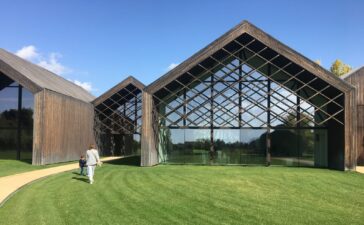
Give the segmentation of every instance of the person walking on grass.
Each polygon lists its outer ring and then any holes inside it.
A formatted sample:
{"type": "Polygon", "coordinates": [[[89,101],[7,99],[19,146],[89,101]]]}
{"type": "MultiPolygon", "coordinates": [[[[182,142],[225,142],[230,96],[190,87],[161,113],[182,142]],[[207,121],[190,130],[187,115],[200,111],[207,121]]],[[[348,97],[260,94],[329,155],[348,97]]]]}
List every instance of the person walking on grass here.
{"type": "Polygon", "coordinates": [[[86,161],[84,156],[82,154],[79,161],[80,173],[80,175],[85,175],[84,172],[86,169],[86,161]]]}
{"type": "Polygon", "coordinates": [[[86,152],[86,159],[87,163],[86,163],[88,170],[88,175],[90,184],[93,184],[94,180],[93,178],[94,176],[96,165],[101,165],[101,163],[98,152],[95,148],[95,145],[91,144],[89,148],[86,152]]]}

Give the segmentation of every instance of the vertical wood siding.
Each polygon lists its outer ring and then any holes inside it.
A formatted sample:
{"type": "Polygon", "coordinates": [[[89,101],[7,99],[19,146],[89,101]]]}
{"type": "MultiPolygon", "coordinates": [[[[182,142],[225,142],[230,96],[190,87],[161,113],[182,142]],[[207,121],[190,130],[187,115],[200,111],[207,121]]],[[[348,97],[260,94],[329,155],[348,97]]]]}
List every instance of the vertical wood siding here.
{"type": "Polygon", "coordinates": [[[35,95],[34,131],[33,142],[33,164],[40,165],[75,160],[79,159],[80,155],[85,153],[88,146],[95,143],[93,129],[94,110],[92,104],[88,103],[48,90],[44,90],[35,95]]]}
{"type": "Polygon", "coordinates": [[[355,134],[356,140],[356,159],[359,165],[364,165],[364,68],[361,68],[349,76],[345,78],[344,79],[349,83],[356,87],[356,108],[352,108],[349,110],[355,111],[356,121],[353,122],[355,126],[356,130],[356,136],[355,134]]]}
{"type": "Polygon", "coordinates": [[[152,95],[146,92],[143,92],[142,109],[142,124],[141,147],[141,166],[152,166],[158,164],[158,155],[157,150],[155,146],[153,126],[152,109],[153,111],[153,100],[152,95]]]}

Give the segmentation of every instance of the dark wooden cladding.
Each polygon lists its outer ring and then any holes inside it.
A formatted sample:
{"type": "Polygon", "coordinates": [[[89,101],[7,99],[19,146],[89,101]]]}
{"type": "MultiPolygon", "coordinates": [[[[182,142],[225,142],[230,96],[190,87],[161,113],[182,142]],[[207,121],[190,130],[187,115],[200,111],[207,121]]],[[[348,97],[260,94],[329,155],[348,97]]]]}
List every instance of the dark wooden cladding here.
{"type": "Polygon", "coordinates": [[[42,147],[44,138],[43,137],[44,128],[43,130],[44,107],[45,91],[37,92],[34,96],[34,112],[33,116],[34,120],[33,133],[33,145],[32,160],[32,164],[35,165],[41,165],[43,164],[42,159],[43,151],[42,147]]]}
{"type": "Polygon", "coordinates": [[[356,135],[352,135],[356,137],[356,144],[355,142],[356,150],[355,159],[359,165],[364,165],[364,67],[362,67],[348,74],[343,76],[344,80],[356,87],[356,91],[355,98],[356,107],[352,107],[351,110],[354,115],[353,118],[356,121],[352,121],[355,131],[356,135]]]}
{"type": "Polygon", "coordinates": [[[357,113],[356,94],[355,88],[354,90],[345,94],[345,149],[345,170],[355,170],[357,163],[357,159],[356,161],[357,155],[357,125],[356,127],[357,122],[356,111],[357,113]]]}
{"type": "Polygon", "coordinates": [[[155,134],[153,128],[153,123],[154,123],[152,114],[153,112],[153,100],[152,95],[146,92],[143,92],[143,96],[142,105],[143,103],[142,112],[142,121],[143,121],[142,125],[141,148],[141,166],[152,166],[158,164],[158,154],[155,143],[155,134]]]}
{"type": "Polygon", "coordinates": [[[81,154],[85,154],[86,150],[90,144],[95,144],[93,130],[94,110],[92,104],[45,89],[35,95],[33,150],[33,164],[37,165],[41,165],[60,162],[75,160],[79,158],[81,154]]]}

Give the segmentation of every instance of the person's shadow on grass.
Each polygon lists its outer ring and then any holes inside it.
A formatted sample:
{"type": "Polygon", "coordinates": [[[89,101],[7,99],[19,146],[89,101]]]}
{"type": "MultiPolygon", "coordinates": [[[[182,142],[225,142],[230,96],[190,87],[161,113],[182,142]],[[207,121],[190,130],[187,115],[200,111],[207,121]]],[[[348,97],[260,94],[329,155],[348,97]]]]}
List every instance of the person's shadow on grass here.
{"type": "Polygon", "coordinates": [[[84,182],[88,183],[88,178],[80,177],[72,177],[72,179],[73,179],[84,182]]]}

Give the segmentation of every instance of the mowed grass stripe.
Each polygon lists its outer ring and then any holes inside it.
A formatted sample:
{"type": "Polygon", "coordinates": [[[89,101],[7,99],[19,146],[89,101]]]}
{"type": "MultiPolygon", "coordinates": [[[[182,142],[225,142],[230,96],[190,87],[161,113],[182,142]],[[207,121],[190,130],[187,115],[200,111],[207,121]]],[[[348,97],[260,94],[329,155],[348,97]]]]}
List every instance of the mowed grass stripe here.
{"type": "Polygon", "coordinates": [[[215,166],[165,165],[148,168],[138,167],[138,158],[106,163],[96,170],[95,182],[92,186],[86,182],[86,177],[79,176],[74,171],[53,176],[36,182],[22,189],[7,202],[0,210],[1,224],[188,224],[361,224],[364,219],[362,211],[364,204],[364,182],[364,176],[360,174],[308,168],[215,166]]]}

